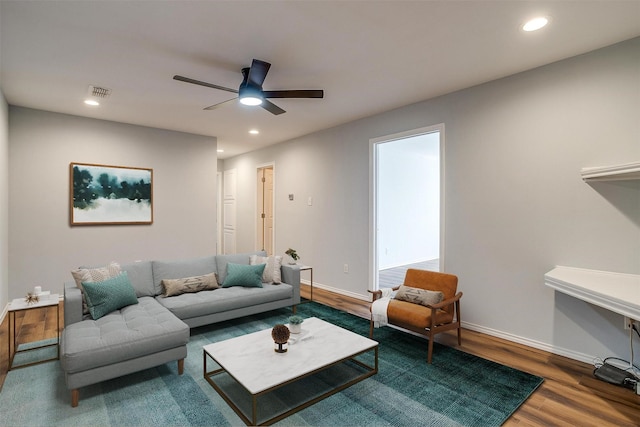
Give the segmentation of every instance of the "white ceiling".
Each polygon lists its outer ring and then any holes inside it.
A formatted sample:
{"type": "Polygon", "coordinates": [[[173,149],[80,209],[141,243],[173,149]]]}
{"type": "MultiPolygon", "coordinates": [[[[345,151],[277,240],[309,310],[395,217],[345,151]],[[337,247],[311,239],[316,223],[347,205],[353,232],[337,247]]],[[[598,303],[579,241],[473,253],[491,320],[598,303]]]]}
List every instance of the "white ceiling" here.
{"type": "Polygon", "coordinates": [[[640,35],[640,0],[610,1],[149,1],[0,1],[0,83],[8,104],[218,137],[224,158],[492,80],[610,45],[640,35]],[[216,110],[202,111],[205,107],[235,96],[230,93],[176,81],[171,77],[177,74],[236,89],[242,80],[240,69],[251,64],[253,57],[273,63],[263,89],[325,89],[325,99],[285,99],[272,101],[288,112],[275,117],[260,107],[245,107],[234,101],[216,110]],[[111,96],[99,107],[87,107],[82,103],[90,83],[113,90],[111,96]],[[526,19],[540,14],[552,17],[550,26],[536,33],[524,33],[518,28],[526,19]],[[258,137],[247,134],[252,127],[260,130],[258,137]]]}

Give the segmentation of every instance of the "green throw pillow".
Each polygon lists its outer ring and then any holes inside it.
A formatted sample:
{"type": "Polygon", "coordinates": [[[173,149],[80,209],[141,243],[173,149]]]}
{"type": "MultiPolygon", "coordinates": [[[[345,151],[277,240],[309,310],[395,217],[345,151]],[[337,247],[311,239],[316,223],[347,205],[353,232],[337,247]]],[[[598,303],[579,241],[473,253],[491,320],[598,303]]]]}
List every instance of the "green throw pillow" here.
{"type": "Polygon", "coordinates": [[[262,277],[265,266],[265,264],[251,265],[247,265],[228,263],[227,266],[227,274],[222,287],[226,288],[234,286],[251,287],[262,287],[262,277]]]}
{"type": "Polygon", "coordinates": [[[95,320],[96,320],[114,311],[129,305],[138,303],[134,289],[130,282],[126,270],[117,276],[101,282],[82,282],[83,288],[91,316],[95,320]]]}

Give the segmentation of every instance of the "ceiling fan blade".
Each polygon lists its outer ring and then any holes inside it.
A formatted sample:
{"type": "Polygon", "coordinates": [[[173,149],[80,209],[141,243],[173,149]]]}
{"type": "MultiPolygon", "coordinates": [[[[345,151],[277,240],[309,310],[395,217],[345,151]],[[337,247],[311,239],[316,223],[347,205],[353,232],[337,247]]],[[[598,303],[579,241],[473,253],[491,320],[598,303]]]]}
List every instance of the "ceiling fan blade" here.
{"type": "Polygon", "coordinates": [[[286,111],[267,100],[265,99],[260,106],[271,113],[275,115],[279,115],[286,112],[286,111]]]}
{"type": "Polygon", "coordinates": [[[178,75],[174,75],[173,79],[184,82],[194,84],[211,88],[230,92],[234,93],[238,93],[238,90],[229,88],[197,80],[182,76],[178,75]]]}
{"type": "Polygon", "coordinates": [[[262,88],[262,85],[270,68],[271,64],[261,60],[253,59],[250,69],[248,74],[247,83],[255,87],[262,88]]]}
{"type": "Polygon", "coordinates": [[[324,94],[323,90],[280,90],[276,91],[263,91],[264,98],[323,98],[324,94]]]}
{"type": "Polygon", "coordinates": [[[234,101],[238,99],[239,98],[235,97],[230,99],[229,99],[213,105],[207,107],[202,110],[213,110],[229,102],[234,101]]]}

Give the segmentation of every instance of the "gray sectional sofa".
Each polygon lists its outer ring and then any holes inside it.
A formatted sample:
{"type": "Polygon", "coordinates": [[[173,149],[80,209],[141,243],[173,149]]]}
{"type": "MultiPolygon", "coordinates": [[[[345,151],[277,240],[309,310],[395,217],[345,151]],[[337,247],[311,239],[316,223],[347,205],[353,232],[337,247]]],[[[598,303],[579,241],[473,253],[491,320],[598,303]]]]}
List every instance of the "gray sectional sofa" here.
{"type": "Polygon", "coordinates": [[[215,273],[220,284],[224,283],[228,263],[249,265],[251,255],[267,256],[263,251],[244,254],[220,255],[194,259],[171,261],[144,261],[121,266],[121,270],[126,272],[135,292],[138,303],[121,308],[95,320],[83,313],[82,291],[72,282],[65,283],[64,294],[64,311],[65,327],[61,335],[60,358],[67,386],[71,391],[71,405],[78,406],[79,388],[173,361],[178,361],[178,373],[182,375],[191,328],[285,307],[295,307],[300,301],[300,270],[295,266],[281,265],[282,284],[263,283],[261,287],[249,287],[237,286],[164,297],[162,279],[178,279],[215,273]]]}

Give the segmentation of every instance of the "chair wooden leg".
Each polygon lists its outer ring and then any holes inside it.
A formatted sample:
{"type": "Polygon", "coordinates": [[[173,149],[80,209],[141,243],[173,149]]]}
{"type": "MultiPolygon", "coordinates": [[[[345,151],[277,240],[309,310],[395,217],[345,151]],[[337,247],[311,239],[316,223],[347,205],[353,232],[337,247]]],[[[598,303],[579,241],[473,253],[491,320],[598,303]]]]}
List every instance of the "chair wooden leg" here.
{"type": "Polygon", "coordinates": [[[369,338],[373,338],[374,323],[373,320],[370,320],[370,325],[369,338]]]}
{"type": "Polygon", "coordinates": [[[184,359],[181,359],[177,361],[178,365],[178,371],[179,375],[182,375],[184,372],[184,359]]]}
{"type": "Polygon", "coordinates": [[[433,337],[431,334],[428,339],[428,348],[427,363],[430,364],[432,363],[433,343],[433,337]]]}
{"type": "Polygon", "coordinates": [[[461,345],[461,320],[460,315],[461,317],[460,310],[460,302],[458,299],[455,304],[456,320],[458,324],[457,332],[458,334],[458,345],[461,345]]]}
{"type": "Polygon", "coordinates": [[[297,309],[297,305],[293,305],[292,308],[292,312],[295,316],[297,309]]]}
{"type": "Polygon", "coordinates": [[[71,391],[71,406],[75,408],[76,407],[78,406],[79,400],[79,391],[78,389],[74,389],[72,390],[71,391]]]}

